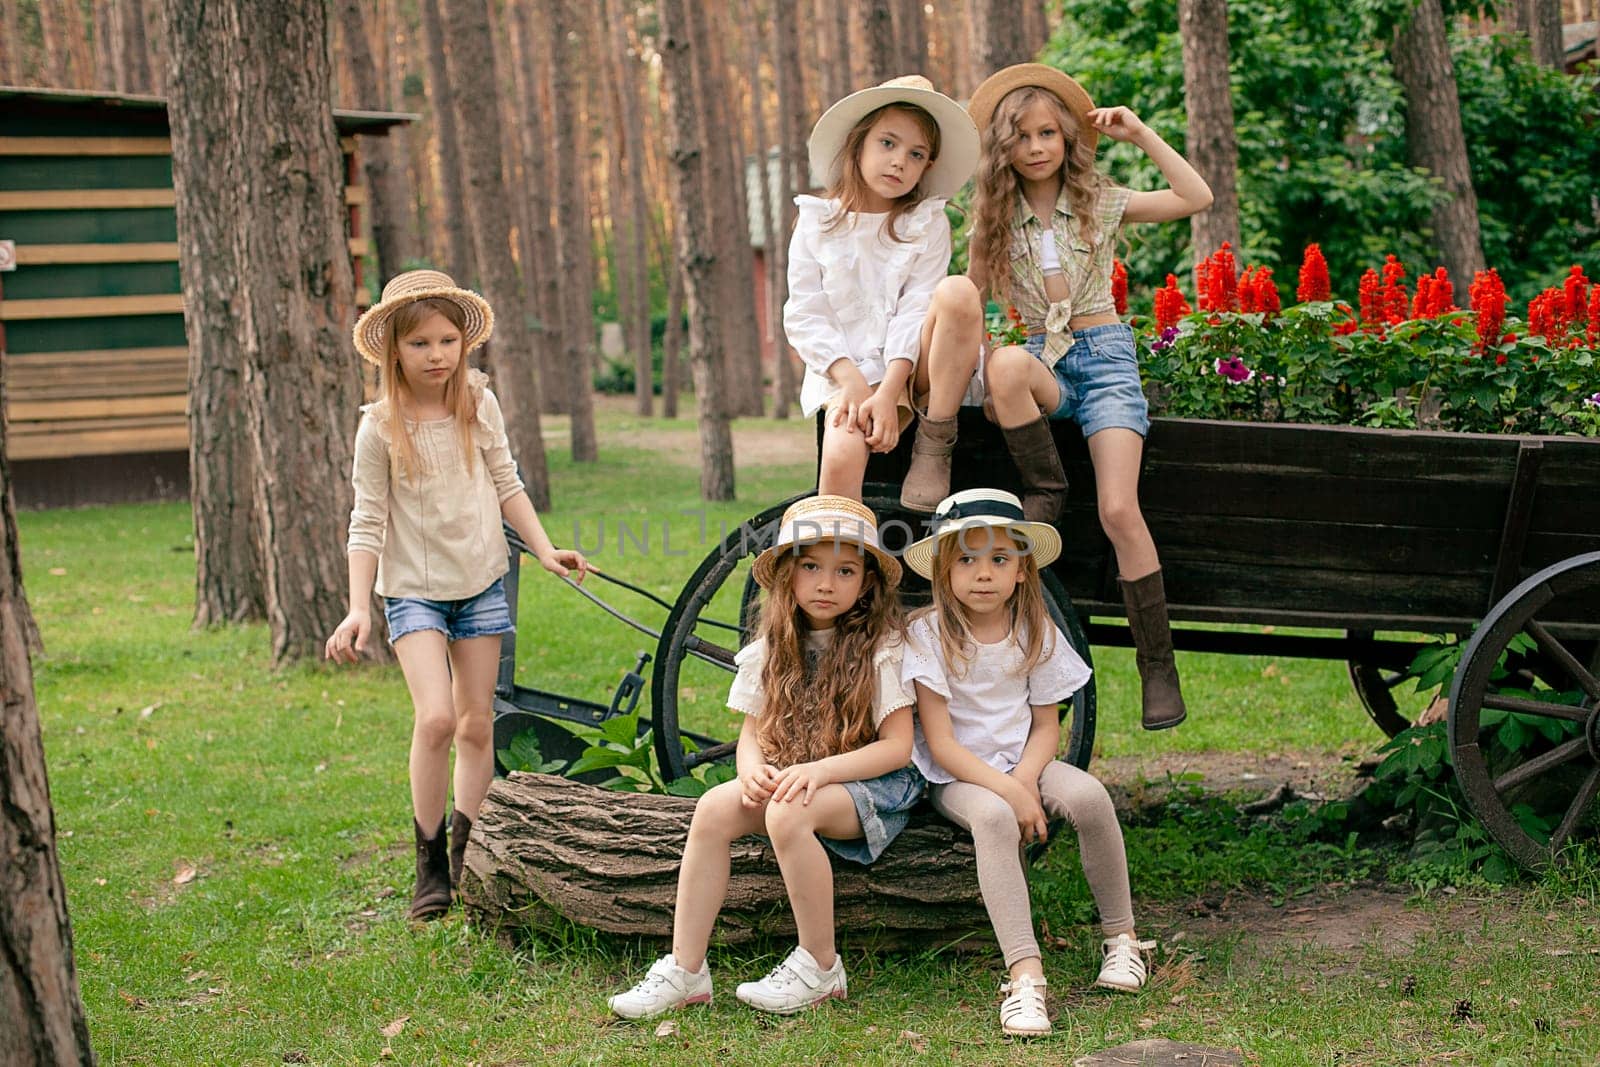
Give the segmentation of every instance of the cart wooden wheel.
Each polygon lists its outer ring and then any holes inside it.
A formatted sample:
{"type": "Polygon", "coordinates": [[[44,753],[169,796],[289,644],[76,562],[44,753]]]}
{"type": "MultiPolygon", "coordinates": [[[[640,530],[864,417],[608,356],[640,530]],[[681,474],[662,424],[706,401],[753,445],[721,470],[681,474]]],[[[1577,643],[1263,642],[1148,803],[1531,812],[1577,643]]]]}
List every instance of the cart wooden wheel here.
{"type": "MultiPolygon", "coordinates": [[[[764,510],[730,533],[702,561],[681,592],[664,625],[655,657],[651,688],[654,746],[663,776],[669,780],[688,774],[697,766],[733,757],[735,740],[685,751],[686,730],[732,738],[737,732],[739,715],[721,706],[734,669],[733,657],[755,627],[759,590],[750,574],[751,561],[774,540],[782,514],[797,496],[764,510]]],[[[864,492],[865,502],[878,515],[887,548],[897,553],[924,531],[925,517],[904,512],[898,504],[899,487],[869,483],[864,492]]],[[[1084,769],[1092,756],[1096,707],[1094,678],[1060,709],[1067,733],[1065,759],[1084,769]]],[[[1080,621],[1060,581],[1047,569],[1043,574],[1047,609],[1076,651],[1092,666],[1091,652],[1080,621]]],[[[909,610],[927,603],[928,584],[907,569],[902,586],[902,601],[909,610]]]]}
{"type": "Polygon", "coordinates": [[[1448,726],[1457,778],[1472,809],[1492,835],[1519,864],[1536,869],[1547,865],[1580,828],[1595,826],[1594,800],[1600,791],[1600,656],[1593,636],[1600,622],[1600,553],[1589,553],[1556,564],[1523,581],[1496,605],[1467,646],[1451,687],[1448,726]],[[1498,735],[1506,729],[1537,740],[1508,749],[1498,735]],[[1550,822],[1540,821],[1538,810],[1558,812],[1550,822]],[[1581,628],[1558,624],[1575,620],[1584,620],[1581,628]]]}
{"type": "MultiPolygon", "coordinates": [[[[1357,695],[1370,718],[1390,738],[1413,725],[1399,710],[1393,691],[1413,677],[1405,665],[1385,661],[1380,657],[1370,657],[1358,654],[1347,661],[1348,671],[1357,695]]],[[[1374,639],[1372,630],[1352,631],[1346,635],[1353,643],[1374,639]]]]}

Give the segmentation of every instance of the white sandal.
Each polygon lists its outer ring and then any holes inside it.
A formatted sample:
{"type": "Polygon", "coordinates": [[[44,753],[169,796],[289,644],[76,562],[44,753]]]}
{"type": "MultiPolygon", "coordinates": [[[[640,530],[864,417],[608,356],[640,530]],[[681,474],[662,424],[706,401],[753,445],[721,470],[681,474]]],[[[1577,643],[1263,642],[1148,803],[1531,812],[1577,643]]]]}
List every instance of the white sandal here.
{"type": "Polygon", "coordinates": [[[1008,1035],[1023,1037],[1035,1037],[1049,1035],[1052,1029],[1046,1010],[1044,989],[1048,983],[1041,977],[1022,976],[1014,981],[1002,984],[1001,992],[1009,994],[1002,1002],[1000,1009],[1002,1029],[1008,1035]]]}
{"type": "Polygon", "coordinates": [[[1102,945],[1104,956],[1102,965],[1095,986],[1126,992],[1137,992],[1147,981],[1149,971],[1144,954],[1155,948],[1155,941],[1139,941],[1124,933],[1103,941],[1102,945]]]}

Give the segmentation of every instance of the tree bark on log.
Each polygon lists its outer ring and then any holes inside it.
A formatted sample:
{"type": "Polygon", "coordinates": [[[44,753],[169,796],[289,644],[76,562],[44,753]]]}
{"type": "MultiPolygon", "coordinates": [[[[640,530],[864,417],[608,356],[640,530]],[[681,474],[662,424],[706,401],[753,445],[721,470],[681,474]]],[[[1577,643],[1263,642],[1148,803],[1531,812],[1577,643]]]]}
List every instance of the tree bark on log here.
{"type": "Polygon", "coordinates": [[[1419,0],[1407,19],[1396,31],[1392,48],[1393,66],[1406,94],[1406,137],[1408,158],[1412,165],[1426,170],[1438,178],[1448,196],[1432,210],[1433,236],[1443,262],[1460,290],[1484,267],[1478,209],[1461,122],[1459,99],[1440,0],[1419,0]]]}
{"type": "Polygon", "coordinates": [[[1187,157],[1210,186],[1214,197],[1211,207],[1191,217],[1192,256],[1196,264],[1226,242],[1237,250],[1240,246],[1237,182],[1237,144],[1229,77],[1228,0],[1179,0],[1178,11],[1188,122],[1186,134],[1187,157]]]}
{"type": "MultiPolygon", "coordinates": [[[[468,844],[461,889],[463,905],[476,922],[496,928],[548,926],[556,917],[613,934],[670,938],[679,866],[696,801],[687,798],[616,792],[555,776],[519,773],[494,781],[468,844]]],[[[869,867],[834,858],[836,927],[853,940],[869,938],[882,947],[925,945],[970,937],[993,938],[978,886],[971,838],[933,814],[918,814],[879,860],[869,867]]],[[[754,836],[733,842],[728,892],[712,940],[733,945],[765,936],[792,936],[795,928],[782,877],[769,845],[754,836]]]]}
{"type": "MultiPolygon", "coordinates": [[[[5,457],[4,420],[0,418],[0,1046],[6,1063],[22,1067],[94,1063],[74,962],[72,933],[56,848],[56,836],[29,655],[29,635],[35,630],[22,582],[9,468],[5,457]]],[[[5,404],[0,383],[0,411],[5,404]]]]}

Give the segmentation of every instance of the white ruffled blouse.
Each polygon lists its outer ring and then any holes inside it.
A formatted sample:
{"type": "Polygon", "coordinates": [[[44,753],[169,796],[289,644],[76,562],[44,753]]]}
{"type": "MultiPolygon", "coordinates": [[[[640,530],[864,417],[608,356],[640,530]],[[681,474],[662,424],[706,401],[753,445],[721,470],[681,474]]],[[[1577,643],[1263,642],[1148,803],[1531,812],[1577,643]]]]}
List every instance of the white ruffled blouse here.
{"type": "MultiPolygon", "coordinates": [[[[875,729],[895,710],[914,705],[915,699],[909,685],[902,682],[902,656],[905,646],[900,640],[887,640],[881,644],[874,654],[872,664],[876,679],[876,694],[873,706],[873,725],[875,729]]],[[[735,656],[736,676],[731,686],[727,700],[728,707],[751,716],[759,716],[764,711],[765,701],[760,682],[766,654],[764,639],[757,638],[742,648],[735,656]]],[[[805,639],[808,652],[820,651],[830,644],[836,631],[831,629],[806,631],[805,639]]]]}
{"type": "Polygon", "coordinates": [[[357,433],[353,474],[354,504],[350,519],[347,550],[365,550],[379,557],[375,591],[386,598],[413,597],[444,601],[467,599],[480,593],[508,571],[508,546],[502,529],[501,504],[523,488],[510,452],[501,410],[483,372],[470,370],[467,384],[479,398],[470,437],[475,450],[470,473],[454,418],[407,422],[421,471],[409,478],[397,471],[391,457],[386,401],[365,405],[357,433]]]}
{"type": "MultiPolygon", "coordinates": [[[[1063,702],[1087,682],[1092,672],[1054,624],[1046,638],[1044,655],[1031,673],[1023,674],[1024,651],[1013,635],[996,644],[978,644],[961,677],[948,670],[943,658],[937,617],[931,614],[914,620],[908,628],[901,680],[912,691],[917,681],[947,699],[955,740],[975,756],[1005,774],[1019,763],[1032,725],[1032,706],[1063,702]]],[[[949,783],[956,778],[937,763],[929,749],[919,720],[915,729],[913,761],[930,783],[949,783]]]]}
{"type": "Polygon", "coordinates": [[[784,333],[807,367],[799,397],[804,415],[813,415],[836,390],[826,371],[839,358],[849,358],[860,368],[869,386],[883,380],[890,360],[903,359],[915,364],[919,354],[921,331],[935,287],[947,274],[953,244],[942,198],[923,200],[897,222],[896,231],[903,241],[892,241],[883,231],[884,213],[852,213],[831,230],[826,225],[837,209],[838,201],[804,195],[794,198],[799,211],[788,257],[788,299],[784,308],[784,333]]]}

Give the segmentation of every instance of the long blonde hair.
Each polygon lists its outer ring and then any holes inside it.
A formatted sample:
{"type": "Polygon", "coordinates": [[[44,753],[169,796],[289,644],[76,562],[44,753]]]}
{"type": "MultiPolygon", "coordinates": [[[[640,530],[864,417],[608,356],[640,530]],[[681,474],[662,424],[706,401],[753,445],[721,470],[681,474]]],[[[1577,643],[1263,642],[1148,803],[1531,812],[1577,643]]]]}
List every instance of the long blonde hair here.
{"type": "MultiPolygon", "coordinates": [[[[951,576],[957,560],[970,553],[961,540],[975,531],[962,530],[950,533],[938,540],[934,557],[931,605],[918,613],[918,618],[932,614],[938,619],[942,658],[951,676],[962,679],[976,654],[976,642],[972,635],[969,612],[955,595],[951,576]]],[[[1016,557],[1019,570],[1017,585],[1009,601],[1012,640],[1017,641],[1024,654],[1023,674],[1030,673],[1054,648],[1045,648],[1045,635],[1052,633],[1053,625],[1044,601],[1037,557],[1031,552],[1019,552],[1016,557]]],[[[1004,530],[992,529],[990,533],[1004,536],[1016,543],[1004,530]]]]}
{"type": "MultiPolygon", "coordinates": [[[[867,136],[875,122],[886,113],[893,111],[903,112],[917,124],[929,147],[928,167],[938,160],[940,149],[940,130],[937,122],[927,110],[913,104],[898,102],[879,107],[861,118],[849,132],[839,152],[836,178],[827,192],[827,198],[838,200],[838,209],[827,220],[824,229],[830,231],[841,226],[850,214],[863,210],[868,187],[860,169],[860,159],[867,136]]],[[[920,177],[917,185],[901,196],[893,200],[883,224],[883,231],[894,242],[903,243],[905,239],[899,236],[895,224],[928,196],[920,177]]]]}
{"type": "MultiPolygon", "coordinates": [[[[393,466],[408,481],[423,473],[403,407],[414,400],[414,395],[405,379],[399,356],[401,341],[435,313],[442,315],[464,335],[465,317],[459,305],[450,299],[428,298],[401,305],[390,314],[387,324],[386,360],[381,373],[380,386],[393,466]]],[[[464,350],[456,367],[445,385],[444,403],[454,419],[469,474],[473,464],[472,426],[475,421],[478,398],[469,384],[469,363],[464,350]]]]}
{"type": "Polygon", "coordinates": [[[765,641],[765,659],[762,670],[763,714],[759,717],[758,736],[764,758],[779,768],[854,750],[874,739],[873,711],[877,694],[877,673],[872,662],[882,642],[898,639],[904,628],[898,597],[887,585],[873,555],[863,551],[863,586],[855,603],[834,621],[834,638],[814,664],[808,665],[804,647],[807,629],[791,583],[802,556],[787,551],[779,557],[761,612],[757,635],[765,641]]]}
{"type": "Polygon", "coordinates": [[[1003,96],[982,133],[979,165],[975,176],[974,217],[968,257],[995,296],[1003,302],[1010,300],[1012,222],[1021,194],[1021,183],[1010,158],[1019,138],[1018,125],[1023,114],[1036,102],[1043,101],[1057,122],[1065,148],[1063,163],[1058,173],[1085,242],[1092,244],[1096,241],[1096,204],[1107,179],[1096,170],[1094,152],[1082,135],[1079,120],[1053,92],[1038,86],[1022,86],[1003,96]]]}

